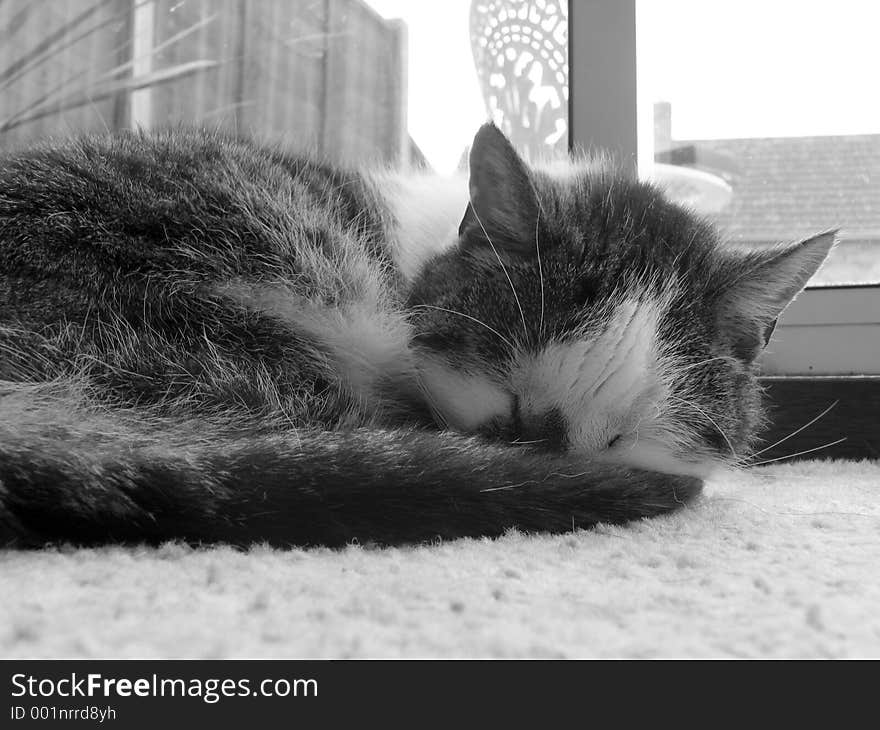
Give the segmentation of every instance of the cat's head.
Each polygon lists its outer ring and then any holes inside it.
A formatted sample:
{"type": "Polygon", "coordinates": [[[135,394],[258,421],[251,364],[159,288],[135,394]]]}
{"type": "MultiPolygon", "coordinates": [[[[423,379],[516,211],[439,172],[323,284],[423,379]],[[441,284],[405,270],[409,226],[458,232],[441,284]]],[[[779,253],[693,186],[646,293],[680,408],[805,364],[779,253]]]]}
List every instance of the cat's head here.
{"type": "Polygon", "coordinates": [[[746,251],[723,245],[712,225],[666,199],[658,189],[601,167],[575,163],[554,172],[529,168],[495,126],[486,125],[478,131],[470,155],[470,203],[460,224],[458,244],[428,263],[413,285],[410,302],[415,331],[414,344],[424,393],[439,422],[455,430],[520,443],[530,443],[672,472],[703,473],[711,464],[743,457],[761,421],[760,392],[754,363],[768,339],[778,316],[823,262],[835,240],[831,232],[792,245],[746,251]]]}

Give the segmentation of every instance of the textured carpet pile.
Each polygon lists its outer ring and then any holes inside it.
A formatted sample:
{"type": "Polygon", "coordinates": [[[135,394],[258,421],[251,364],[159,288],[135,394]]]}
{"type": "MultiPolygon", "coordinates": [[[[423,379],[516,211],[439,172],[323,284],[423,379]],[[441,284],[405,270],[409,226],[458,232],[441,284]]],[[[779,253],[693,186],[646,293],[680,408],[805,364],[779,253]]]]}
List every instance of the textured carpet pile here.
{"type": "Polygon", "coordinates": [[[0,657],[18,657],[826,657],[880,656],[880,462],[803,462],[717,477],[696,503],[676,514],[621,527],[607,527],[550,537],[512,533],[496,540],[465,540],[404,549],[270,550],[193,549],[175,544],[153,549],[50,550],[39,552],[0,551],[0,657]]]}

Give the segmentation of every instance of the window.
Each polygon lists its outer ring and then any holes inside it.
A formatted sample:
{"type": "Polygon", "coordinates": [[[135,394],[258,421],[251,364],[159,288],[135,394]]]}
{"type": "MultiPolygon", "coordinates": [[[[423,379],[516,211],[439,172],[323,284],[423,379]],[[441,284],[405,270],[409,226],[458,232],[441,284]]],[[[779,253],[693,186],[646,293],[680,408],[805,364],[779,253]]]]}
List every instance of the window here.
{"type": "MultiPolygon", "coordinates": [[[[880,101],[870,90],[875,84],[874,30],[880,22],[880,9],[875,4],[845,0],[832,8],[818,3],[717,2],[710,5],[686,0],[639,4],[640,83],[655,102],[653,132],[654,157],[663,171],[701,173],[691,185],[691,196],[699,205],[700,191],[707,208],[733,240],[755,245],[807,236],[824,229],[840,228],[840,245],[811,283],[825,285],[880,282],[880,101]]],[[[687,187],[687,176],[677,180],[682,188],[687,187]]]]}

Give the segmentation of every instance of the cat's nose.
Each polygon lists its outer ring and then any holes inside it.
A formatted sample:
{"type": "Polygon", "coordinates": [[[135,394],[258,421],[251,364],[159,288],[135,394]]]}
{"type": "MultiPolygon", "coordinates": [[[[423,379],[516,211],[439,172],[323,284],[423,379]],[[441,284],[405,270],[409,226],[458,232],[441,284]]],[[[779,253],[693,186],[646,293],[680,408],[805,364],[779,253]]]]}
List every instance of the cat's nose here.
{"type": "Polygon", "coordinates": [[[563,414],[555,408],[538,414],[520,412],[517,416],[516,423],[517,443],[533,443],[536,447],[557,450],[565,448],[567,444],[567,432],[568,428],[563,414]]]}

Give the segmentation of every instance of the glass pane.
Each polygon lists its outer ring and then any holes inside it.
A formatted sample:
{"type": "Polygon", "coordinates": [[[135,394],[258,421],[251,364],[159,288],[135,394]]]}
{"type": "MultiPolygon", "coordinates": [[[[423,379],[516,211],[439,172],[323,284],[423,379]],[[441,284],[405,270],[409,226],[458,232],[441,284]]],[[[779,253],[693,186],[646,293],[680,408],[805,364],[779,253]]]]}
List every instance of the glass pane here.
{"type": "Polygon", "coordinates": [[[0,6],[0,147],[17,146],[43,136],[189,122],[223,127],[347,161],[428,167],[443,173],[457,169],[478,126],[493,117],[525,153],[535,155],[567,146],[567,5],[543,0],[448,0],[429,2],[392,0],[130,0],[5,0],[0,6]]]}
{"type": "Polygon", "coordinates": [[[640,142],[653,143],[654,169],[642,171],[665,184],[672,195],[714,218],[732,240],[759,246],[798,239],[831,228],[840,228],[841,243],[811,285],[880,282],[880,96],[875,91],[877,84],[876,32],[880,24],[880,4],[855,0],[840,0],[834,3],[745,0],[650,0],[637,4],[639,48],[640,142]]]}

